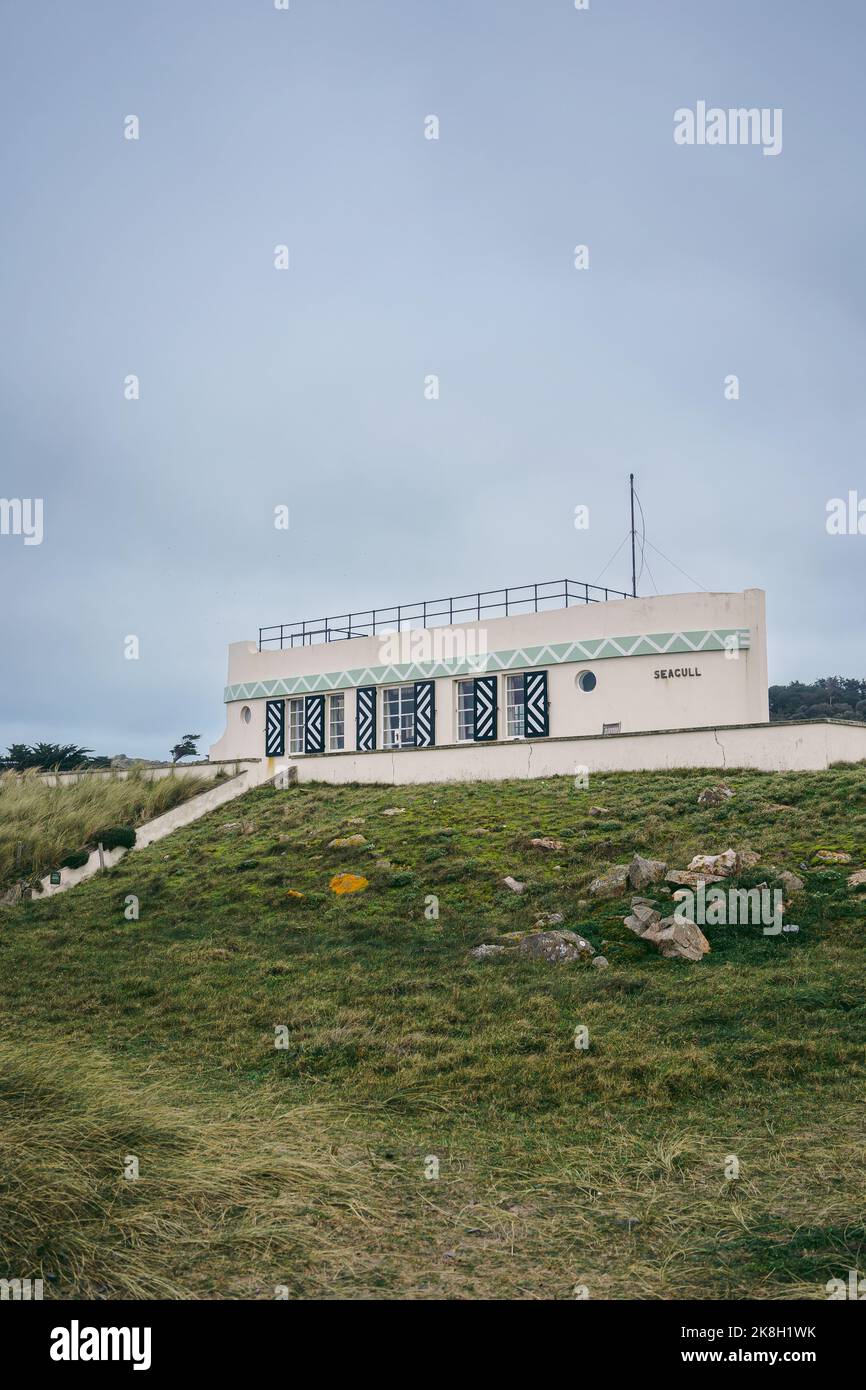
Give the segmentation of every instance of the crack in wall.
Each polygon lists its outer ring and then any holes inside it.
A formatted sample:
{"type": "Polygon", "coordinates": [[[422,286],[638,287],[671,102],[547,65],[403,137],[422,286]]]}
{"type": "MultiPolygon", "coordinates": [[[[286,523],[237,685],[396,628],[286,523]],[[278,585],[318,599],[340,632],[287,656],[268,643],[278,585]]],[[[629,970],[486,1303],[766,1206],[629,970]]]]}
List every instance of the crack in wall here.
{"type": "Polygon", "coordinates": [[[713,732],[714,739],[722,754],[722,768],[726,770],[726,754],[724,746],[719,742],[717,730],[714,727],[713,732]]]}

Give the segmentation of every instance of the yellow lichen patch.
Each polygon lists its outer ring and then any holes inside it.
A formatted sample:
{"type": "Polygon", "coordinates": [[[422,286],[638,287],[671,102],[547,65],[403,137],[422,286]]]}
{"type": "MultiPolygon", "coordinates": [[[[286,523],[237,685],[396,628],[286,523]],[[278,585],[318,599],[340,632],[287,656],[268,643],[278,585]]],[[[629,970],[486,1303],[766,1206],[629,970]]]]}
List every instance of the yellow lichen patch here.
{"type": "Polygon", "coordinates": [[[329,885],[332,891],[339,894],[353,893],[365,889],[369,884],[369,880],[362,876],[349,873],[342,873],[332,877],[329,885]]]}
{"type": "Polygon", "coordinates": [[[304,897],[303,893],[297,890],[287,890],[287,896],[294,899],[300,899],[304,897]]]}

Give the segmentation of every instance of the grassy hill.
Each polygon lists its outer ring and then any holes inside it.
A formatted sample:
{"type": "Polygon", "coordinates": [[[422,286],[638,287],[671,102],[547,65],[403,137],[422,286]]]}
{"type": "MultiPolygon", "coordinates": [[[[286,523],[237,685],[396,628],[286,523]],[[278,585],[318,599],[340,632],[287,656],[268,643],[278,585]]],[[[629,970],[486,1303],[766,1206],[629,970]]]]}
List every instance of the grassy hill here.
{"type": "Polygon", "coordinates": [[[0,1274],[48,1278],[51,1295],[269,1298],[283,1285],[291,1297],[570,1298],[584,1284],[591,1298],[823,1298],[826,1279],[864,1266],[866,1015],[863,990],[866,910],[845,876],[866,863],[866,767],[799,775],[725,774],[736,796],[720,808],[699,808],[696,797],[717,775],[693,772],[595,776],[587,793],[568,780],[446,786],[259,789],[65,895],[0,913],[0,1274]],[[698,964],[663,959],[621,925],[628,902],[588,899],[589,880],[637,851],[683,868],[692,855],[733,847],[761,855],[745,886],[789,868],[807,881],[792,913],[800,933],[766,938],[757,927],[705,927],[713,951],[698,964]],[[609,968],[468,956],[475,944],[532,924],[540,911],[558,911],[610,960],[609,968]],[[365,891],[337,896],[328,882],[343,871],[368,878],[365,891]],[[813,856],[823,847],[851,853],[851,867],[820,866],[813,856]],[[556,836],[567,848],[551,853],[531,847],[533,836],[556,836]],[[330,849],[330,839],[361,834],[367,845],[330,849]],[[500,884],[506,873],[528,883],[520,896],[500,884]],[[589,1027],[589,1050],[574,1048],[576,1026],[589,1027]],[[128,894],[139,898],[140,920],[125,919],[128,894]],[[127,1156],[138,1157],[138,1181],[123,1178],[127,1156]],[[729,1155],[739,1158],[740,1179],[725,1179],[729,1155]],[[424,914],[431,894],[439,899],[438,921],[424,914]]]}

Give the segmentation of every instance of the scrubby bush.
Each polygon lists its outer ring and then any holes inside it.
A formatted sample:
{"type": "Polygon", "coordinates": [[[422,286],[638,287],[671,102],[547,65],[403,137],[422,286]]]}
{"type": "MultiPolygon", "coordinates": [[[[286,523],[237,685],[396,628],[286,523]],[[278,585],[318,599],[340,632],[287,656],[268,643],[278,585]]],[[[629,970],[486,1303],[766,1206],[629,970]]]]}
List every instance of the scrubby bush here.
{"type": "Polygon", "coordinates": [[[102,844],[104,850],[110,850],[120,847],[131,849],[135,845],[136,833],[135,828],[131,826],[109,826],[95,833],[92,839],[94,844],[102,844]]]}
{"type": "Polygon", "coordinates": [[[75,869],[81,867],[88,862],[89,856],[88,852],[84,850],[76,850],[65,856],[60,863],[60,868],[75,869]]]}

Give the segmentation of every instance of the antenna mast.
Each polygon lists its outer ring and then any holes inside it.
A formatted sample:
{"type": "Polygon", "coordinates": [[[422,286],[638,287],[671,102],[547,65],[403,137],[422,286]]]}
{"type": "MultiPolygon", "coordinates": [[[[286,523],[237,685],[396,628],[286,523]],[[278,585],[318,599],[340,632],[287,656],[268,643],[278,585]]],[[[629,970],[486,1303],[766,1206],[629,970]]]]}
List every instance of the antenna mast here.
{"type": "Polygon", "coordinates": [[[630,487],[631,527],[632,581],[632,595],[636,598],[636,575],[635,552],[634,500],[634,474],[630,473],[629,477],[630,487]]]}

